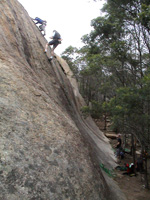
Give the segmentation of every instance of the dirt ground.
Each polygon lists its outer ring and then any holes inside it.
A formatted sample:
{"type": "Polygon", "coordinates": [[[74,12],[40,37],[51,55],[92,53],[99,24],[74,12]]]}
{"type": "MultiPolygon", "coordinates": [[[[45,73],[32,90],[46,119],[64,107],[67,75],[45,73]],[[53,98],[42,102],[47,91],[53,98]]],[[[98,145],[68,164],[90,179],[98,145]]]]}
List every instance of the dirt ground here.
{"type": "MultiPolygon", "coordinates": [[[[128,200],[150,200],[150,190],[144,188],[144,176],[143,172],[141,175],[138,171],[136,176],[131,176],[131,177],[127,175],[123,175],[124,171],[121,171],[117,169],[115,169],[115,173],[116,175],[114,179],[118,184],[121,189],[124,193],[127,199],[128,200]]],[[[125,154],[125,155],[124,159],[120,160],[118,164],[118,166],[124,166],[125,163],[132,163],[133,161],[132,156],[129,154],[125,154]]],[[[103,122],[97,121],[96,123],[99,127],[101,131],[105,134],[110,132],[108,129],[104,131],[104,129],[103,122]]],[[[110,143],[111,144],[113,148],[115,143],[116,145],[117,141],[118,140],[114,139],[110,139],[109,137],[110,143]]],[[[148,159],[148,172],[150,175],[150,159],[148,159]]],[[[150,185],[150,181],[149,179],[149,183],[150,185]]],[[[112,130],[111,133],[113,133],[112,130]]]]}

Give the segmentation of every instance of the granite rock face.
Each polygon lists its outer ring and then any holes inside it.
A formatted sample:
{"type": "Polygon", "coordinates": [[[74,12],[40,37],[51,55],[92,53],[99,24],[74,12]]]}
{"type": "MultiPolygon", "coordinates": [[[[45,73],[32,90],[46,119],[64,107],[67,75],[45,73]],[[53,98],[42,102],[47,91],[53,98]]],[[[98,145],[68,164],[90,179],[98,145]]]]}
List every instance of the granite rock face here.
{"type": "MultiPolygon", "coordinates": [[[[108,141],[98,129],[90,117],[84,119],[80,113],[80,109],[84,102],[78,90],[76,81],[72,78],[72,74],[66,62],[57,56],[50,64],[47,57],[44,53],[44,49],[46,42],[45,38],[41,34],[36,26],[19,2],[15,0],[1,0],[0,3],[0,70],[0,200],[98,200],[123,200],[125,198],[115,183],[106,176],[99,168],[99,162],[111,169],[115,166],[115,160],[108,141]],[[114,186],[112,191],[111,183],[114,186]]],[[[50,56],[50,48],[47,55],[50,56]]]]}

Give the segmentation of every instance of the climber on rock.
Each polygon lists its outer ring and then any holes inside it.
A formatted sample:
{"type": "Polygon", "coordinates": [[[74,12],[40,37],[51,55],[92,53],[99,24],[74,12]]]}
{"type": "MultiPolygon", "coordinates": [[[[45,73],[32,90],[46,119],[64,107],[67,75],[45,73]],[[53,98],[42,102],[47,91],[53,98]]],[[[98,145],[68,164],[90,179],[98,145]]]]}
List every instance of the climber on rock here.
{"type": "Polygon", "coordinates": [[[35,19],[31,19],[37,21],[35,24],[40,24],[39,29],[41,32],[42,34],[42,30],[44,32],[43,35],[44,37],[46,34],[46,30],[45,30],[47,23],[47,21],[41,19],[37,17],[35,19]]]}
{"type": "Polygon", "coordinates": [[[35,24],[41,24],[42,25],[44,21],[46,24],[46,21],[41,19],[37,17],[36,18],[32,20],[37,21],[35,24]]]}
{"type": "Polygon", "coordinates": [[[61,40],[61,36],[55,29],[53,32],[53,36],[49,38],[53,39],[48,43],[46,45],[45,50],[45,54],[47,51],[48,45],[53,45],[52,51],[51,52],[51,56],[50,60],[52,60],[54,55],[54,50],[60,43],[61,45],[62,38],[61,40]]]}
{"type": "Polygon", "coordinates": [[[42,30],[44,32],[43,36],[47,35],[46,34],[46,29],[45,31],[46,27],[46,21],[43,21],[42,25],[39,26],[39,30],[40,30],[42,34],[42,30]]]}

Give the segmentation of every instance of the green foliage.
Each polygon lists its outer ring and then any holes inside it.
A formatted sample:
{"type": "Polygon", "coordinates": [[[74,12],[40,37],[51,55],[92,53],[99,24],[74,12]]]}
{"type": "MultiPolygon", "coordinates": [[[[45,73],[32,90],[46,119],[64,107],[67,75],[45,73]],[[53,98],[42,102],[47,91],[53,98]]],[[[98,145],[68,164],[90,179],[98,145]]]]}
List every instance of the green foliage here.
{"type": "Polygon", "coordinates": [[[90,110],[89,106],[83,106],[81,109],[82,114],[85,118],[89,116],[90,114],[90,110]]]}
{"type": "Polygon", "coordinates": [[[103,104],[103,108],[108,112],[112,118],[114,128],[119,127],[120,127],[120,131],[121,130],[128,133],[128,132],[136,134],[138,138],[144,146],[148,145],[148,143],[150,136],[149,130],[150,126],[150,93],[149,89],[150,85],[150,76],[143,78],[143,84],[142,88],[128,88],[122,87],[124,88],[119,88],[116,93],[116,96],[110,100],[110,102],[103,104]]]}
{"type": "Polygon", "coordinates": [[[102,103],[100,103],[96,101],[92,101],[91,104],[92,104],[91,113],[92,118],[97,119],[101,118],[103,114],[103,110],[102,103]]]}
{"type": "Polygon", "coordinates": [[[147,1],[147,5],[146,2],[142,4],[142,8],[140,13],[139,14],[139,18],[138,19],[139,23],[141,23],[148,31],[149,33],[150,31],[150,6],[148,2],[147,1]]]}
{"type": "Polygon", "coordinates": [[[93,29],[90,33],[83,36],[82,39],[84,46],[79,50],[73,47],[70,47],[63,53],[73,71],[77,70],[76,74],[78,78],[80,92],[89,106],[82,108],[82,112],[87,116],[90,114],[93,118],[97,118],[105,114],[110,115],[113,122],[113,127],[116,129],[120,129],[122,132],[134,134],[145,147],[149,141],[150,144],[150,64],[150,0],[107,0],[102,10],[105,14],[91,21],[91,25],[93,29]]]}
{"type": "Polygon", "coordinates": [[[103,112],[103,109],[102,104],[96,101],[92,101],[91,104],[91,106],[85,106],[81,108],[81,111],[84,117],[86,117],[90,115],[93,117],[91,118],[98,119],[102,116],[103,112]]]}

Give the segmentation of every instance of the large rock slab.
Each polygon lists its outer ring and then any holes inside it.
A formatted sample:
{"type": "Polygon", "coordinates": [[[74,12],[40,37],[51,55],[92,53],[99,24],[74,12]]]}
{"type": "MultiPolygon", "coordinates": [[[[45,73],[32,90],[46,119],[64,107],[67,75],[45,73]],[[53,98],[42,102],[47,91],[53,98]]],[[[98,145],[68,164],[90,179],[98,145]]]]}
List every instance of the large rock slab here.
{"type": "MultiPolygon", "coordinates": [[[[0,0],[0,11],[1,15],[0,22],[0,116],[0,199],[7,200],[25,200],[29,199],[42,200],[77,200],[81,199],[90,200],[117,200],[126,199],[115,183],[107,178],[99,168],[99,164],[102,163],[110,169],[115,166],[115,159],[107,138],[99,130],[91,118],[84,119],[80,112],[80,108],[84,105],[84,101],[79,93],[76,81],[70,76],[71,72],[68,65],[59,58],[55,58],[50,64],[44,52],[44,48],[47,41],[43,37],[34,23],[19,2],[15,0],[0,0]],[[68,76],[65,70],[69,70],[68,76]],[[110,188],[113,184],[113,190],[110,188]]],[[[50,55],[50,48],[47,54],[50,55]]]]}

